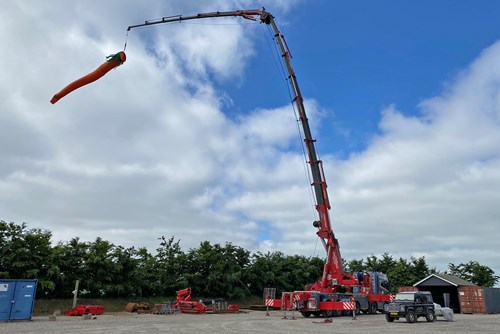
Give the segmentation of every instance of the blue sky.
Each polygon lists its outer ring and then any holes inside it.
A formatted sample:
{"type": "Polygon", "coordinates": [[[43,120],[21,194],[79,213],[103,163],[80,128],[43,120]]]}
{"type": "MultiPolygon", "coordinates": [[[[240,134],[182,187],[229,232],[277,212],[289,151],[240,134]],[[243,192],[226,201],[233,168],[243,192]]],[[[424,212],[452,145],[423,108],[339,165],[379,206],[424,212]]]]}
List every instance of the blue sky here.
{"type": "MultiPolygon", "coordinates": [[[[485,48],[497,41],[500,24],[496,17],[500,4],[494,1],[402,1],[336,1],[316,0],[301,2],[283,18],[276,18],[284,33],[294,57],[293,62],[303,94],[307,97],[314,97],[329,113],[330,127],[334,126],[347,131],[349,135],[327,130],[333,137],[328,146],[321,149],[336,152],[344,156],[364,148],[372,135],[377,132],[381,109],[394,103],[404,113],[410,115],[419,113],[418,104],[424,99],[441,93],[449,80],[453,80],[485,48]]],[[[256,106],[256,96],[264,97],[272,104],[281,104],[287,92],[279,91],[281,75],[276,68],[266,40],[259,44],[263,52],[249,67],[246,74],[248,79],[238,88],[225,87],[237,100],[240,108],[246,107],[250,109],[256,106]],[[279,76],[278,81],[271,80],[271,76],[279,76]],[[252,94],[256,89],[259,94],[252,94]]],[[[267,34],[262,33],[257,37],[269,39],[267,34]]]]}
{"type": "MultiPolygon", "coordinates": [[[[0,14],[0,37],[5,46],[0,65],[0,150],[0,218],[51,230],[55,242],[77,236],[86,241],[99,237],[124,246],[144,246],[154,252],[159,236],[175,237],[186,250],[206,240],[215,243],[231,242],[252,251],[324,256],[311,223],[316,219],[293,113],[284,79],[276,64],[268,31],[262,25],[235,18],[143,28],[129,32],[126,63],[91,85],[85,86],[51,105],[48,100],[65,85],[96,68],[106,56],[122,50],[127,26],[163,16],[260,7],[256,1],[149,1],[147,6],[137,0],[100,2],[51,0],[47,2],[6,1],[0,14]]],[[[332,225],[346,260],[388,253],[405,258],[425,256],[430,266],[445,271],[448,264],[476,260],[499,273],[500,161],[500,25],[497,15],[500,5],[497,1],[300,1],[283,0],[263,3],[273,14],[288,43],[313,132],[324,165],[332,207],[332,225]]]]}

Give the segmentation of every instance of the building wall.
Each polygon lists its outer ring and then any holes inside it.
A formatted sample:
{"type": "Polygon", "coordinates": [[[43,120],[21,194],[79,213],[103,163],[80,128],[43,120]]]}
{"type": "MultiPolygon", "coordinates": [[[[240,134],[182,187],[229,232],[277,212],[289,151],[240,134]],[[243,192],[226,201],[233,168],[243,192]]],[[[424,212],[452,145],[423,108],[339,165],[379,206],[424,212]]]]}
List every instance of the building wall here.
{"type": "Polygon", "coordinates": [[[398,288],[398,292],[412,292],[419,291],[418,287],[410,286],[403,286],[405,287],[400,287],[398,288]]]}

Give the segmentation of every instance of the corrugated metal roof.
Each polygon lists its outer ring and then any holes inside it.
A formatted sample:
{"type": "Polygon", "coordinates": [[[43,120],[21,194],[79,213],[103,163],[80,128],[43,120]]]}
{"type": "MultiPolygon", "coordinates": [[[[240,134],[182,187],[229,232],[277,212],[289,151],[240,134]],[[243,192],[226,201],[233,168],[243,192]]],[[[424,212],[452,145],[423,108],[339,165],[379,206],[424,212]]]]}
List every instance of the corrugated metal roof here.
{"type": "Polygon", "coordinates": [[[456,286],[475,286],[475,284],[469,282],[459,277],[451,275],[445,274],[432,274],[417,283],[416,283],[412,286],[418,286],[425,282],[426,281],[432,278],[436,278],[441,280],[445,282],[446,283],[456,286]]]}

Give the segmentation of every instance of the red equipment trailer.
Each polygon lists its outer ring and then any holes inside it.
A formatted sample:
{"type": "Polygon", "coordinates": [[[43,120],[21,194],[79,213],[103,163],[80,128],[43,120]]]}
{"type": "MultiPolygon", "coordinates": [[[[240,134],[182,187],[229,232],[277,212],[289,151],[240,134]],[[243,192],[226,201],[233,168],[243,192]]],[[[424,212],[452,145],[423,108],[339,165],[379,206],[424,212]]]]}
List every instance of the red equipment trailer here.
{"type": "Polygon", "coordinates": [[[88,314],[93,315],[100,315],[104,313],[106,309],[102,306],[98,305],[77,305],[77,306],[64,312],[64,315],[69,316],[80,316],[88,314]]]}
{"type": "Polygon", "coordinates": [[[313,222],[313,226],[317,229],[316,233],[325,248],[326,256],[322,277],[316,282],[305,287],[305,291],[298,291],[283,293],[282,299],[268,299],[265,305],[298,310],[304,317],[315,316],[332,316],[347,310],[355,310],[367,313],[375,313],[379,310],[383,310],[383,304],[390,300],[387,277],[384,273],[372,272],[363,272],[351,274],[345,273],[342,259],[338,242],[331,227],[331,221],[329,216],[330,204],[327,191],[327,186],[321,160],[318,159],[315,146],[315,141],[312,137],[302,97],[291,62],[291,55],[284,37],[277,27],[273,15],[264,9],[244,10],[202,13],[190,16],[171,16],[128,27],[128,31],[134,28],[152,25],[198,19],[220,17],[239,17],[260,22],[270,26],[273,31],[275,40],[280,50],[288,75],[288,79],[294,94],[293,101],[297,107],[304,137],[304,143],[307,151],[316,203],[316,208],[319,220],[313,222]]]}

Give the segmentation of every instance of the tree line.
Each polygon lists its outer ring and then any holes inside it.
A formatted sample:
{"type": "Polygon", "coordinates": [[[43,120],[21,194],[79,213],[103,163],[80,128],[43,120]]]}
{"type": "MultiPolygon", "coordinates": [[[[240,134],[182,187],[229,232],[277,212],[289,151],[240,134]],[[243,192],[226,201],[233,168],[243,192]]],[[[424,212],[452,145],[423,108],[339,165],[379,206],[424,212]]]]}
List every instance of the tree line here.
{"type": "MultiPolygon", "coordinates": [[[[76,279],[80,281],[80,295],[91,298],[104,297],[132,297],[175,296],[177,290],[189,287],[199,296],[210,297],[219,297],[242,300],[251,295],[261,295],[264,287],[275,287],[278,292],[300,290],[308,283],[314,282],[321,277],[324,261],[317,257],[309,258],[297,255],[286,255],[281,252],[253,253],[229,242],[224,245],[204,241],[196,248],[192,248],[185,252],[180,248],[180,240],[161,236],[155,254],[150,253],[145,247],[123,247],[99,238],[92,242],[82,241],[77,237],[53,244],[51,231],[27,227],[26,223],[20,224],[0,220],[0,278],[19,279],[38,279],[37,298],[71,298],[76,279]]],[[[379,271],[387,273],[395,292],[399,286],[408,286],[437,271],[428,267],[424,258],[394,259],[389,253],[378,257],[373,255],[363,259],[346,261],[346,272],[369,271],[379,271]]],[[[474,261],[457,265],[450,263],[448,273],[461,277],[481,286],[493,286],[499,279],[491,269],[474,261]]]]}

